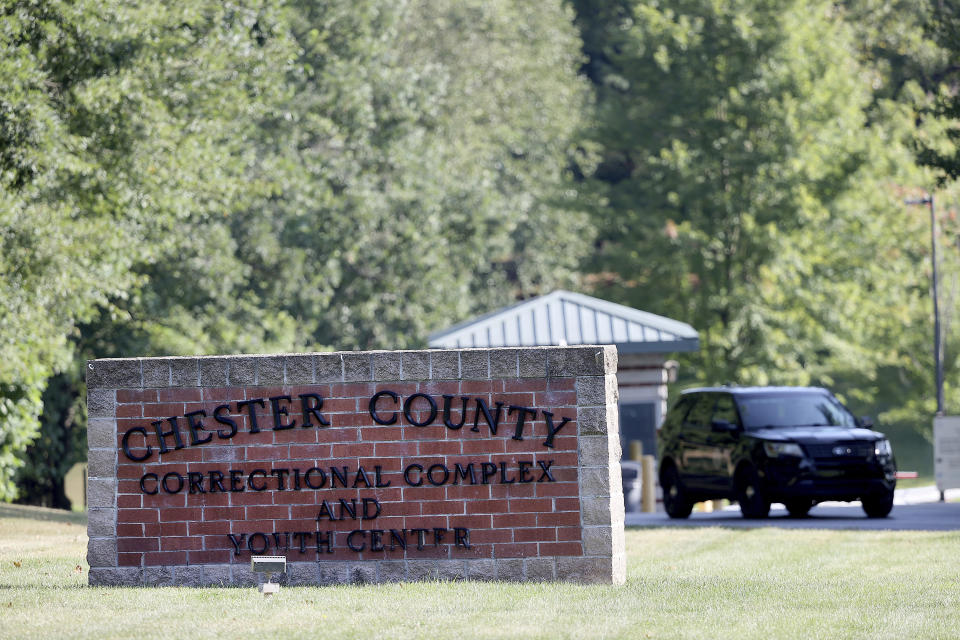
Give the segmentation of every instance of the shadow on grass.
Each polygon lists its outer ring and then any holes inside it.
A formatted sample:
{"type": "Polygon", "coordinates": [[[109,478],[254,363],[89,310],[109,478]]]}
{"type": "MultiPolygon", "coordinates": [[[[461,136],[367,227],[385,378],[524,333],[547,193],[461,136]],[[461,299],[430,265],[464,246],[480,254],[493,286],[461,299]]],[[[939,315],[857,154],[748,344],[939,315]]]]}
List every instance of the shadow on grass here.
{"type": "Polygon", "coordinates": [[[87,516],[85,512],[75,512],[22,505],[0,504],[0,518],[20,518],[45,521],[59,522],[82,525],[86,525],[87,521],[87,516]]]}

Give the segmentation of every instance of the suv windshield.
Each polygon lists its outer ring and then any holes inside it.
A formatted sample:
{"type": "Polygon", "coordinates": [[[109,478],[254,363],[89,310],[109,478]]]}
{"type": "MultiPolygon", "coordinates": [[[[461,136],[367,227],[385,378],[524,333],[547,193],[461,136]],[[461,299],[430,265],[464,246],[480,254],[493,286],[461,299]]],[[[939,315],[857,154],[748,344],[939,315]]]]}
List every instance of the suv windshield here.
{"type": "Polygon", "coordinates": [[[834,398],[830,395],[816,392],[804,393],[792,393],[739,396],[737,399],[744,426],[747,430],[752,429],[803,426],[832,426],[855,427],[857,423],[853,415],[834,398]]]}

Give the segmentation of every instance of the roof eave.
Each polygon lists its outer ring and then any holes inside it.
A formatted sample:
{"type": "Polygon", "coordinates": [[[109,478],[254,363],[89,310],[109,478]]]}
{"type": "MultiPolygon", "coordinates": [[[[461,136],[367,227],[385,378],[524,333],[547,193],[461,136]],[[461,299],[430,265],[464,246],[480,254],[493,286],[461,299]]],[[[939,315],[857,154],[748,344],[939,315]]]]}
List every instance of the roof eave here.
{"type": "Polygon", "coordinates": [[[660,353],[689,352],[698,351],[700,347],[699,338],[683,338],[678,340],[664,341],[618,343],[615,344],[620,354],[637,353],[660,353]]]}

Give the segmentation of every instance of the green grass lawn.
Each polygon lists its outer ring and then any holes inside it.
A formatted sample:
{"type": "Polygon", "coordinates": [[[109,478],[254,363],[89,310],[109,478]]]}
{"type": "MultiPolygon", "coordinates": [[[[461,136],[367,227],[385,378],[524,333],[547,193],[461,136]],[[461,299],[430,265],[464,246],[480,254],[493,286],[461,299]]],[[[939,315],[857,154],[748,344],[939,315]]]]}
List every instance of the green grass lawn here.
{"type": "Polygon", "coordinates": [[[185,638],[189,637],[270,638],[570,638],[955,638],[960,631],[960,533],[870,532],[758,529],[633,529],[627,531],[628,583],[615,587],[556,584],[441,583],[284,589],[269,600],[252,588],[216,589],[156,588],[87,588],[84,515],[0,504],[0,638],[185,638]]]}

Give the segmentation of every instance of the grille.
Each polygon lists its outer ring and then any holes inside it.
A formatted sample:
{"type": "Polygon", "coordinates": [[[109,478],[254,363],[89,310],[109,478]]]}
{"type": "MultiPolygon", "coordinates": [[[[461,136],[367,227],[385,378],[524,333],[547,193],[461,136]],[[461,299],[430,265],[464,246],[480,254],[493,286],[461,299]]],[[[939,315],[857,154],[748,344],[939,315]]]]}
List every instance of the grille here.
{"type": "Polygon", "coordinates": [[[835,460],[848,459],[846,460],[854,459],[863,460],[869,458],[873,454],[875,446],[872,442],[850,442],[846,443],[816,444],[803,445],[810,456],[816,459],[835,460]],[[842,447],[845,451],[838,453],[834,450],[842,447]]]}

